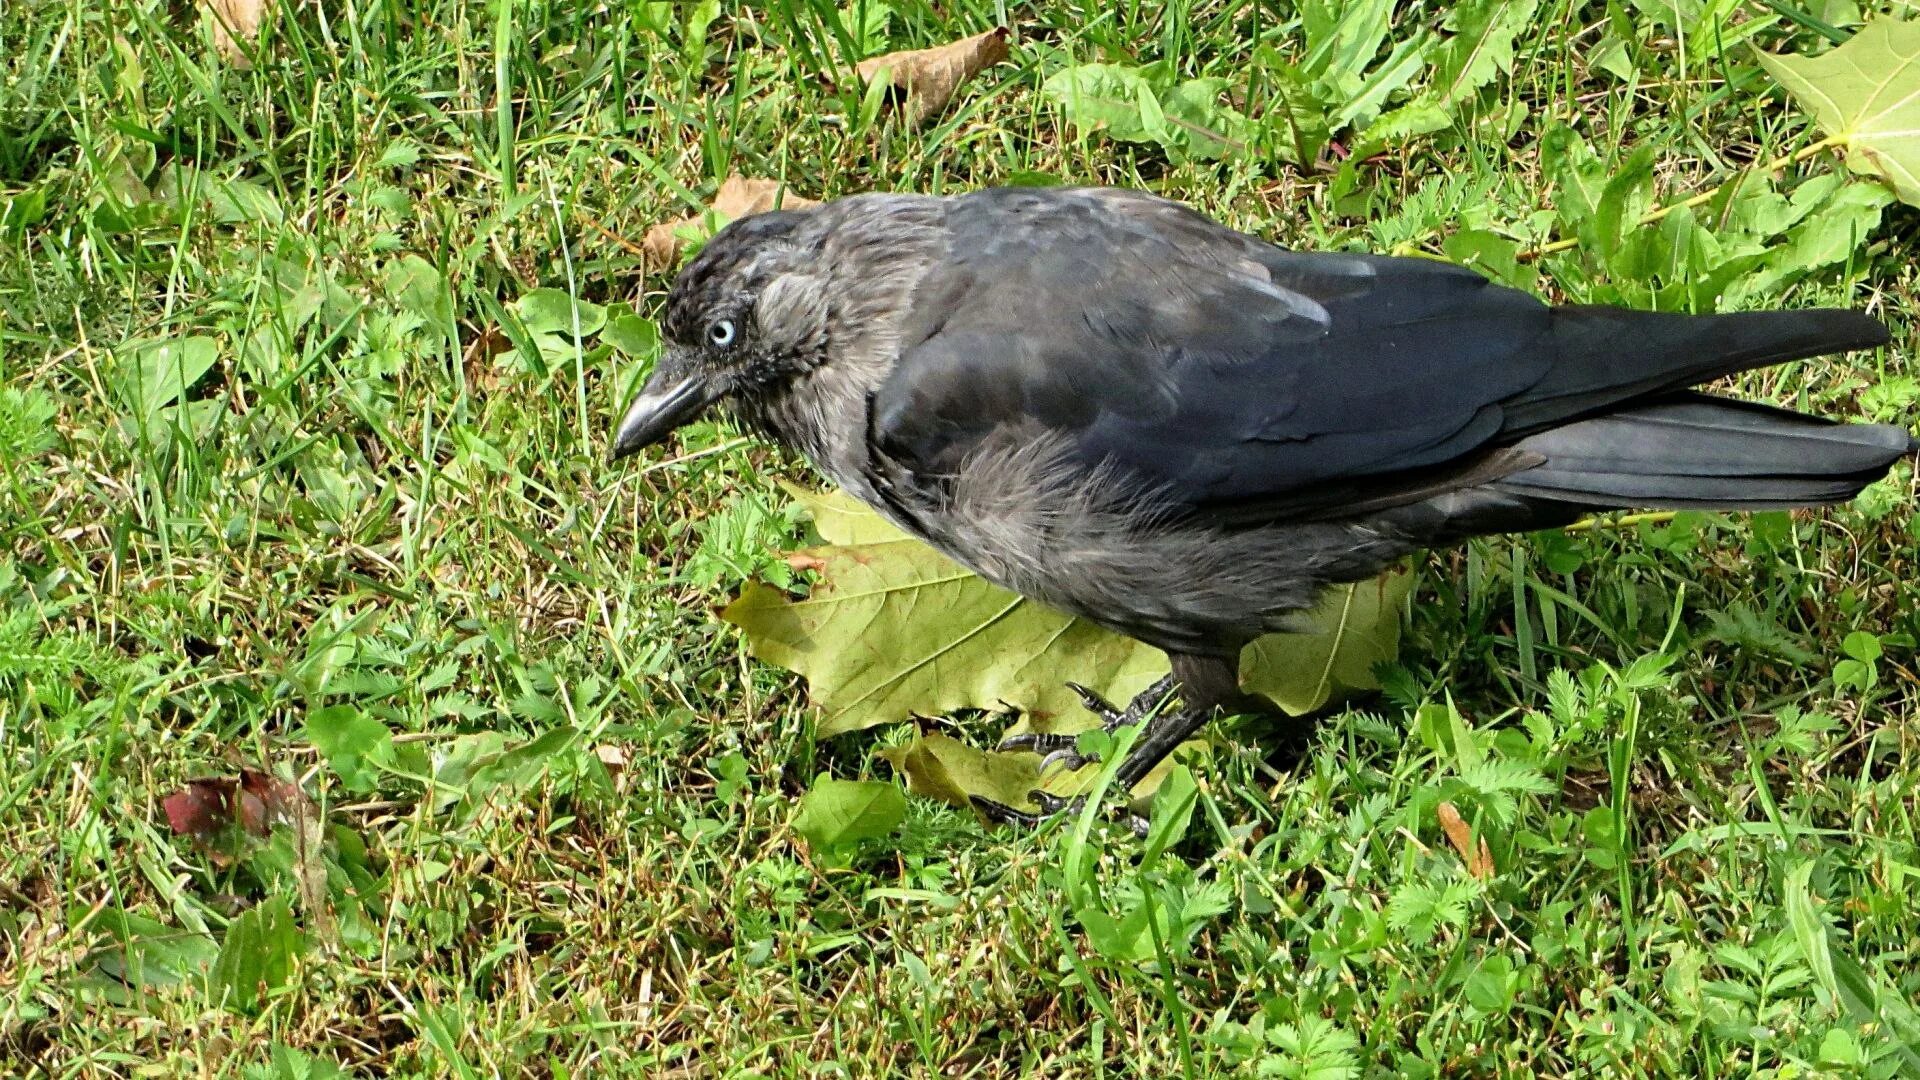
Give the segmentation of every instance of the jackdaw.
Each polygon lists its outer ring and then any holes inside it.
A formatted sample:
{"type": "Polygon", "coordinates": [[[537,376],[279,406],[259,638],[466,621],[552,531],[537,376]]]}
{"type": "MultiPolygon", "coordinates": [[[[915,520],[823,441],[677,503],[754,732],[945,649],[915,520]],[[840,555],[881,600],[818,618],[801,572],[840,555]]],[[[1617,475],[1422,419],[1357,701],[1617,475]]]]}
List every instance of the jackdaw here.
{"type": "MultiPolygon", "coordinates": [[[[721,403],[748,427],[802,453],[837,483],[902,528],[999,586],[1166,650],[1173,673],[1120,710],[1080,690],[1109,726],[1146,723],[1115,775],[1124,791],[1218,711],[1272,710],[1238,689],[1238,654],[1260,634],[1289,631],[1328,586],[1369,579],[1408,553],[1481,535],[1559,527],[1596,511],[1633,508],[1759,510],[1845,502],[1920,445],[1899,427],[1837,422],[1691,388],[1737,371],[1888,343],[1881,323],[1847,309],[1696,315],[1554,305],[1437,259],[1284,250],[1152,194],[1111,188],[1008,188],[943,197],[874,193],[739,219],[717,233],[679,274],[666,301],[663,354],[613,435],[612,458],[624,458],[721,403]],[[1181,707],[1154,712],[1176,688],[1181,707]]],[[[1002,744],[1079,764],[1070,736],[1027,735],[1002,744]]],[[[999,819],[1034,820],[1032,812],[988,804],[999,819]]],[[[1058,812],[1062,801],[1035,791],[1041,813],[1058,812]]]]}

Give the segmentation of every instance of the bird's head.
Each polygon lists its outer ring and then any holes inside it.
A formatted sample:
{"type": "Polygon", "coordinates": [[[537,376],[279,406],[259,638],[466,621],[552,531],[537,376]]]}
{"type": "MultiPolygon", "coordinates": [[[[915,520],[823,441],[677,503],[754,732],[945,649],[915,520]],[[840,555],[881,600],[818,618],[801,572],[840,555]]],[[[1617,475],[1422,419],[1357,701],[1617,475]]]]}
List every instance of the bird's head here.
{"type": "Polygon", "coordinates": [[[794,235],[809,210],[769,212],[739,219],[718,232],[681,271],[670,291],[663,324],[664,347],[655,368],[628,407],[613,436],[610,458],[616,461],[658,441],[719,403],[777,391],[824,362],[828,316],[826,291],[809,269],[794,235]]]}

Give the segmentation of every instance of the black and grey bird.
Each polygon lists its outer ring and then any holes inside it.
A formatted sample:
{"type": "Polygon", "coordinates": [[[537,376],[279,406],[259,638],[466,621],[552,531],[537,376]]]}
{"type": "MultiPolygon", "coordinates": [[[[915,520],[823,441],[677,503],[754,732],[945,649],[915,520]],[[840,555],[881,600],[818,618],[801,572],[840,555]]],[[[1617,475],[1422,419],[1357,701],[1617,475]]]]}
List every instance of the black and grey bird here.
{"type": "MultiPolygon", "coordinates": [[[[1888,342],[1876,320],[1848,310],[1767,311],[1698,316],[1547,303],[1436,259],[1289,251],[1221,225],[1177,203],[1129,189],[993,189],[947,197],[876,193],[744,218],[722,229],[679,274],[666,303],[663,356],[616,429],[611,455],[625,457],[720,403],[748,426],[806,455],[828,476],[906,530],[998,585],[1166,650],[1173,674],[1120,711],[1093,699],[1112,724],[1141,721],[1175,687],[1182,707],[1152,716],[1116,775],[1124,790],[1219,710],[1253,708],[1237,687],[1237,656],[1258,635],[1286,631],[1328,586],[1370,578],[1407,553],[1480,535],[1561,526],[1597,510],[1640,508],[1768,509],[1845,502],[1918,445],[1897,426],[1847,424],[1690,389],[1730,373],[1888,342]]],[[[1029,735],[1014,746],[1071,754],[1071,740],[1029,735]]]]}

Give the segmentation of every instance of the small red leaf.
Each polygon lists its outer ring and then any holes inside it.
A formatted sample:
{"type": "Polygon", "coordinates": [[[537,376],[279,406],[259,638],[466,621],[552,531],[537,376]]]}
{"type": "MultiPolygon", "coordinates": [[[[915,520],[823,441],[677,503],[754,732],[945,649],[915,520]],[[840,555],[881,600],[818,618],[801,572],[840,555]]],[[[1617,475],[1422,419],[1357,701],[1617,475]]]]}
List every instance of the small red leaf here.
{"type": "Polygon", "coordinates": [[[266,835],[274,823],[294,824],[311,815],[311,805],[305,794],[296,784],[256,770],[243,769],[240,776],[239,815],[242,824],[250,831],[258,835],[266,835]]]}
{"type": "Polygon", "coordinates": [[[219,779],[199,779],[190,781],[180,789],[162,800],[162,805],[172,831],[179,835],[199,835],[216,831],[232,821],[232,799],[235,789],[235,781],[219,779]]]}

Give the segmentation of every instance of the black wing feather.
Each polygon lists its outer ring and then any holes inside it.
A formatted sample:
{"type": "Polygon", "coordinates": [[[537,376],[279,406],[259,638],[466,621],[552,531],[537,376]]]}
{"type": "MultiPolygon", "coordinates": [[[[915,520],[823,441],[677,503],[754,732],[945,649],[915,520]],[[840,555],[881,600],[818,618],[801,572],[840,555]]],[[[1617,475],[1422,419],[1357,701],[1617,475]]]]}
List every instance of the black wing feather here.
{"type": "Polygon", "coordinates": [[[1262,243],[1174,204],[1132,191],[985,191],[952,202],[949,252],[921,283],[898,365],[875,396],[875,435],[895,458],[927,474],[951,473],[973,444],[1003,425],[1070,432],[1085,463],[1117,462],[1193,510],[1239,520],[1325,511],[1330,493],[1346,504],[1386,505],[1431,496],[1437,477],[1488,478],[1490,468],[1526,469],[1538,457],[1497,452],[1528,433],[1757,364],[1878,343],[1886,333],[1872,320],[1848,312],[1790,312],[1696,318],[1595,308],[1556,308],[1460,267],[1428,259],[1290,252],[1262,243]]]}

